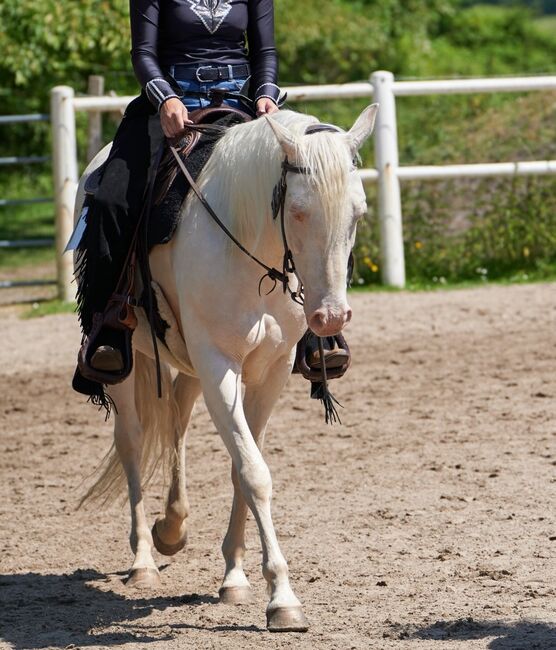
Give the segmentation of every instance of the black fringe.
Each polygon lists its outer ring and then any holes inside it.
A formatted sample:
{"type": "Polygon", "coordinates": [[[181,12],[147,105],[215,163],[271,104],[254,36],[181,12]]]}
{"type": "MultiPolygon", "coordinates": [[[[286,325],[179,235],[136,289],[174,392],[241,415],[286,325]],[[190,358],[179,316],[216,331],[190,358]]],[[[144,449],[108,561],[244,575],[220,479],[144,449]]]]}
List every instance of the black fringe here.
{"type": "Polygon", "coordinates": [[[77,285],[76,298],[77,307],[76,309],[81,327],[82,334],[86,331],[85,322],[90,322],[92,318],[92,314],[85,312],[90,312],[86,304],[86,298],[88,294],[88,284],[86,280],[87,276],[87,252],[86,248],[82,247],[77,250],[75,269],[74,272],[74,279],[77,285]]]}
{"type": "Polygon", "coordinates": [[[95,394],[91,395],[87,401],[97,407],[100,412],[103,408],[105,411],[105,421],[108,421],[113,410],[117,415],[118,413],[117,408],[115,403],[111,397],[105,392],[103,387],[101,394],[95,394]]]}
{"type": "Polygon", "coordinates": [[[328,388],[328,382],[323,340],[321,337],[317,337],[321,368],[321,381],[312,383],[311,397],[315,399],[319,399],[323,404],[325,411],[325,420],[326,424],[332,424],[337,423],[341,424],[341,420],[335,405],[336,404],[342,408],[343,407],[330,392],[328,388]]]}
{"type": "Polygon", "coordinates": [[[325,412],[325,420],[326,424],[334,425],[335,423],[342,424],[340,417],[335,405],[337,405],[341,408],[344,408],[342,404],[335,398],[329,390],[327,385],[322,382],[313,382],[311,386],[311,398],[320,400],[322,402],[325,412]]]}

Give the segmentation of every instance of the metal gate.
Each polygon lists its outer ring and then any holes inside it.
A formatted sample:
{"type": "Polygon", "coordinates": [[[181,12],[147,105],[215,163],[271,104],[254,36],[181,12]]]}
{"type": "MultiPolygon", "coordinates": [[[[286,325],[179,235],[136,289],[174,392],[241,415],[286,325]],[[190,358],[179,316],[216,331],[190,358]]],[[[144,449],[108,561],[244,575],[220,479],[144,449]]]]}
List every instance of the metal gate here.
{"type": "MultiPolygon", "coordinates": [[[[0,250],[28,248],[49,247],[54,245],[54,238],[27,238],[29,239],[6,240],[0,240],[0,250]]],[[[18,156],[0,157],[0,167],[15,165],[41,164],[50,161],[51,156],[18,156]]],[[[51,117],[47,114],[29,114],[27,115],[14,115],[0,116],[0,126],[18,123],[39,122],[49,122],[51,117]]],[[[31,197],[33,198],[18,199],[0,198],[0,210],[15,206],[44,203],[53,203],[53,197],[31,197]]],[[[4,280],[0,279],[0,289],[20,287],[50,285],[56,284],[56,279],[41,279],[18,281],[4,280]]]]}

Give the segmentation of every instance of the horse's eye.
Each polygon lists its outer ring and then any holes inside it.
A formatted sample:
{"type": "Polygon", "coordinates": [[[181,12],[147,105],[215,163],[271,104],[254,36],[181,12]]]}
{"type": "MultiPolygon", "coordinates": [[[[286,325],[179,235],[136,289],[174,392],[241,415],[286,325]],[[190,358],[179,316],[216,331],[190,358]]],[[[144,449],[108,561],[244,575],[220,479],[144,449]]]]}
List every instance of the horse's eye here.
{"type": "Polygon", "coordinates": [[[291,213],[292,217],[297,221],[302,222],[306,220],[307,216],[306,212],[301,209],[297,208],[292,208],[291,213]]]}

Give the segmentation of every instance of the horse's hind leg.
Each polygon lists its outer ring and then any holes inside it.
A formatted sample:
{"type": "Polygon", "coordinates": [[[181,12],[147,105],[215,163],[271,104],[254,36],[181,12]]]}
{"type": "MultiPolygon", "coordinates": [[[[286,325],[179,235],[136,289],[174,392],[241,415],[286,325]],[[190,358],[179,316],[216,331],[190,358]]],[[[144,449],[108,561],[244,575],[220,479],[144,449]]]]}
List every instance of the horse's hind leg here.
{"type": "Polygon", "coordinates": [[[153,559],[151,550],[153,542],[145,513],[141,483],[141,476],[142,430],[135,404],[134,387],[134,371],[130,377],[120,384],[110,387],[109,394],[116,404],[117,412],[115,418],[114,436],[116,449],[125,472],[127,479],[131,512],[131,522],[130,545],[135,556],[133,564],[130,570],[127,585],[141,588],[156,587],[160,585],[159,573],[153,559]]]}
{"type": "MultiPolygon", "coordinates": [[[[248,511],[248,507],[242,493],[236,468],[233,463],[231,475],[234,488],[233,503],[227,532],[222,545],[222,551],[226,565],[224,578],[219,593],[221,602],[228,604],[244,604],[250,601],[251,595],[251,589],[243,569],[243,560],[245,553],[245,527],[248,511]]],[[[254,439],[262,453],[266,427],[273,408],[281,392],[291,373],[290,365],[286,359],[281,359],[270,370],[264,383],[247,386],[243,402],[246,419],[254,439]]]]}
{"type": "Polygon", "coordinates": [[[156,521],[152,530],[154,545],[161,554],[169,556],[173,555],[179,551],[185,546],[187,539],[186,519],[189,513],[189,506],[186,489],[185,454],[185,435],[194,405],[201,392],[200,383],[198,379],[179,374],[174,383],[174,395],[179,411],[179,428],[175,433],[174,454],[172,465],[171,481],[166,506],[165,515],[156,521]]]}

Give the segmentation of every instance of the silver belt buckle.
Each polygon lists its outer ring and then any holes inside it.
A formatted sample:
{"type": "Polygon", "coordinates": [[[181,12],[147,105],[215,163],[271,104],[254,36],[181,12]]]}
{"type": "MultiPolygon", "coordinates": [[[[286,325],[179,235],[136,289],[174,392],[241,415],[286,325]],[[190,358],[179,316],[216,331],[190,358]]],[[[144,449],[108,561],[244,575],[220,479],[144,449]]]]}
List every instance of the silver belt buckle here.
{"type": "Polygon", "coordinates": [[[200,77],[201,71],[206,69],[209,70],[213,69],[209,66],[202,66],[198,68],[197,67],[195,74],[197,81],[201,83],[206,82],[206,80],[205,80],[200,77]]]}

